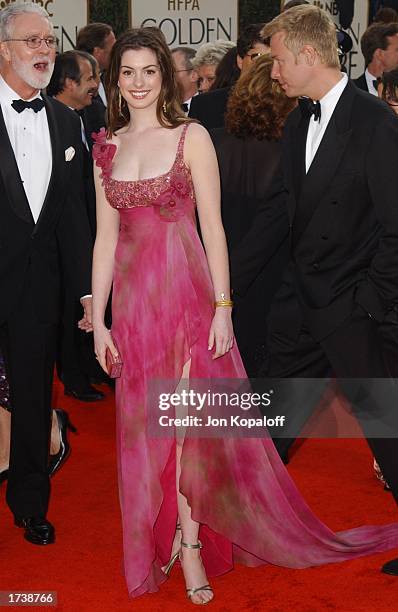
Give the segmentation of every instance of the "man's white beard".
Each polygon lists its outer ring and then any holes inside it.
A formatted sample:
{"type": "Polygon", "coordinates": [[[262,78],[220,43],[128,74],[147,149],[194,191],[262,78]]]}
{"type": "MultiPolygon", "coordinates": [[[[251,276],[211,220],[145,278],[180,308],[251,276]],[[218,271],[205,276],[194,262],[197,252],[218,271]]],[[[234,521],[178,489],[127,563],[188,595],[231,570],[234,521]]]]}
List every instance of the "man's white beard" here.
{"type": "MultiPolygon", "coordinates": [[[[42,75],[32,73],[35,69],[32,67],[34,66],[22,61],[14,54],[11,55],[12,62],[12,66],[17,75],[27,84],[32,88],[40,90],[46,88],[50,81],[54,68],[54,62],[49,62],[47,72],[42,75]]],[[[43,60],[39,60],[32,63],[39,63],[43,60]]]]}

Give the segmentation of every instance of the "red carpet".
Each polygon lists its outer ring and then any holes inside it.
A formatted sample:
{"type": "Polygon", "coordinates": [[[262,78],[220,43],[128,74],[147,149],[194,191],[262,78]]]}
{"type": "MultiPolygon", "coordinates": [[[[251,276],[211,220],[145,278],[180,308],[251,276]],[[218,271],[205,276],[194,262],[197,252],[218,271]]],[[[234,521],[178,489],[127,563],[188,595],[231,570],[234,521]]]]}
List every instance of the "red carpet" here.
{"type": "MultiPolygon", "coordinates": [[[[68,409],[73,423],[78,427],[78,435],[72,437],[73,453],[63,468],[54,478],[49,518],[57,527],[57,543],[46,548],[36,547],[24,541],[21,531],[14,526],[4,499],[5,487],[1,486],[0,521],[2,526],[0,536],[0,590],[29,591],[58,591],[58,610],[81,612],[142,610],[154,612],[195,609],[186,600],[181,572],[177,567],[160,592],[131,601],[128,597],[122,573],[121,540],[114,448],[114,414],[113,395],[109,391],[106,401],[93,404],[85,404],[65,398],[58,383],[55,388],[56,405],[68,409]]],[[[386,560],[398,555],[398,550],[393,552],[341,564],[303,570],[289,570],[273,567],[250,569],[239,567],[233,572],[212,581],[216,596],[209,609],[227,612],[237,610],[284,612],[288,609],[309,612],[331,611],[393,610],[397,608],[398,579],[380,574],[379,567],[386,560]]],[[[313,509],[333,529],[345,529],[362,524],[391,522],[398,519],[398,514],[391,495],[383,491],[373,475],[370,453],[362,440],[307,440],[297,451],[288,468],[313,509]]]]}

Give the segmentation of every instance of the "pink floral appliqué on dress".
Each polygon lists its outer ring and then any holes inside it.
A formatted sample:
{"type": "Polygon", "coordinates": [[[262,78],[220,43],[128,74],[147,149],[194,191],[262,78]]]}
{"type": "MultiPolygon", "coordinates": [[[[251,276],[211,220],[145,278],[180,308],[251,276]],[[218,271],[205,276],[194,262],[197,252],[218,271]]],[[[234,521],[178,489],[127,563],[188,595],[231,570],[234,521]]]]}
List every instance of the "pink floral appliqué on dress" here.
{"type": "Polygon", "coordinates": [[[160,218],[166,221],[176,221],[182,217],[186,213],[186,209],[190,206],[191,202],[190,197],[190,189],[184,176],[176,174],[171,177],[169,187],[163,192],[159,196],[153,203],[156,211],[160,218]]]}
{"type": "Polygon", "coordinates": [[[116,145],[106,142],[106,132],[105,128],[101,128],[100,132],[96,133],[92,133],[92,137],[95,143],[93,146],[92,154],[97,166],[101,168],[101,178],[108,178],[111,176],[113,159],[117,149],[116,145]]]}

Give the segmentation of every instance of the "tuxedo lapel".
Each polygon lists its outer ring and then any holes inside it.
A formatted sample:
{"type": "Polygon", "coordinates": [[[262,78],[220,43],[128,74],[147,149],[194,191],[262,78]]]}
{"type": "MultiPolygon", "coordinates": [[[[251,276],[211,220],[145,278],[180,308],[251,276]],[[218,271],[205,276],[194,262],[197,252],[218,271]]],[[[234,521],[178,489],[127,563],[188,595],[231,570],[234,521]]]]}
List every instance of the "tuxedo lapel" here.
{"type": "Polygon", "coordinates": [[[29,224],[34,225],[34,221],[19,172],[18,167],[12,146],[10,142],[3,115],[0,106],[0,174],[2,178],[5,190],[11,207],[17,216],[29,224]]]}
{"type": "Polygon", "coordinates": [[[52,151],[52,171],[47,191],[40,214],[37,221],[34,232],[35,234],[46,218],[51,212],[56,213],[56,207],[52,202],[62,199],[62,195],[65,183],[65,160],[60,131],[57,123],[54,109],[48,97],[43,95],[48,122],[52,151]]]}
{"type": "Polygon", "coordinates": [[[290,200],[292,208],[291,212],[291,218],[294,218],[296,203],[300,196],[303,182],[305,178],[305,163],[306,141],[309,123],[309,118],[305,118],[300,114],[300,119],[298,125],[292,129],[291,142],[292,176],[294,192],[295,197],[290,200]]]}
{"type": "Polygon", "coordinates": [[[351,135],[350,122],[352,104],[355,94],[355,86],[349,82],[340,98],[307,174],[304,179],[297,207],[297,212],[293,226],[293,244],[296,244],[313,216],[319,203],[328,191],[330,185],[335,178],[351,135]]]}

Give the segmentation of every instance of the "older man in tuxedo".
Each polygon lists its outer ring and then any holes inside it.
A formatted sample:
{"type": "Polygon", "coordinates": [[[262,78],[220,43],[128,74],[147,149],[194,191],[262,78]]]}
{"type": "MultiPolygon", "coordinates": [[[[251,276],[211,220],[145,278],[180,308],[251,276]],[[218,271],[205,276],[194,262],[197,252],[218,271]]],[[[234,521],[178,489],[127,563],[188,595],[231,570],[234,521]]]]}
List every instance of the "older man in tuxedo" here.
{"type": "Polygon", "coordinates": [[[77,115],[60,103],[39,93],[49,82],[53,69],[57,42],[46,10],[33,3],[11,4],[0,13],[0,51],[1,55],[0,100],[1,111],[0,116],[0,344],[6,360],[13,406],[9,478],[6,497],[17,526],[25,528],[25,539],[35,544],[51,544],[55,538],[54,526],[46,519],[50,490],[48,471],[48,454],[51,394],[58,320],[60,311],[59,294],[61,275],[69,277],[85,308],[85,320],[90,320],[91,297],[83,297],[90,293],[91,257],[90,230],[82,198],[80,121],[77,115]]]}
{"type": "MultiPolygon", "coordinates": [[[[290,114],[284,134],[281,172],[267,201],[259,212],[252,229],[232,261],[233,287],[240,293],[258,272],[290,225],[292,270],[300,311],[299,332],[286,341],[278,357],[283,376],[314,378],[327,375],[332,368],[357,409],[369,443],[398,502],[398,442],[394,416],[397,400],[397,386],[391,379],[384,385],[374,383],[376,379],[388,380],[397,369],[398,349],[394,347],[395,359],[388,363],[383,326],[397,325],[398,283],[398,177],[396,169],[398,154],[398,124],[395,114],[379,100],[355,87],[340,70],[334,24],[326,12],[312,5],[293,7],[277,17],[264,28],[264,35],[270,38],[271,53],[274,61],[272,77],[276,79],[289,97],[301,97],[300,106],[290,114]],[[379,426],[381,420],[387,421],[393,436],[374,437],[369,422],[379,426]],[[306,368],[297,373],[298,355],[307,354],[306,368]]],[[[292,403],[304,422],[314,408],[313,401],[299,403],[292,396],[292,403]]],[[[382,568],[387,573],[398,574],[398,561],[394,560],[382,568]]]]}

